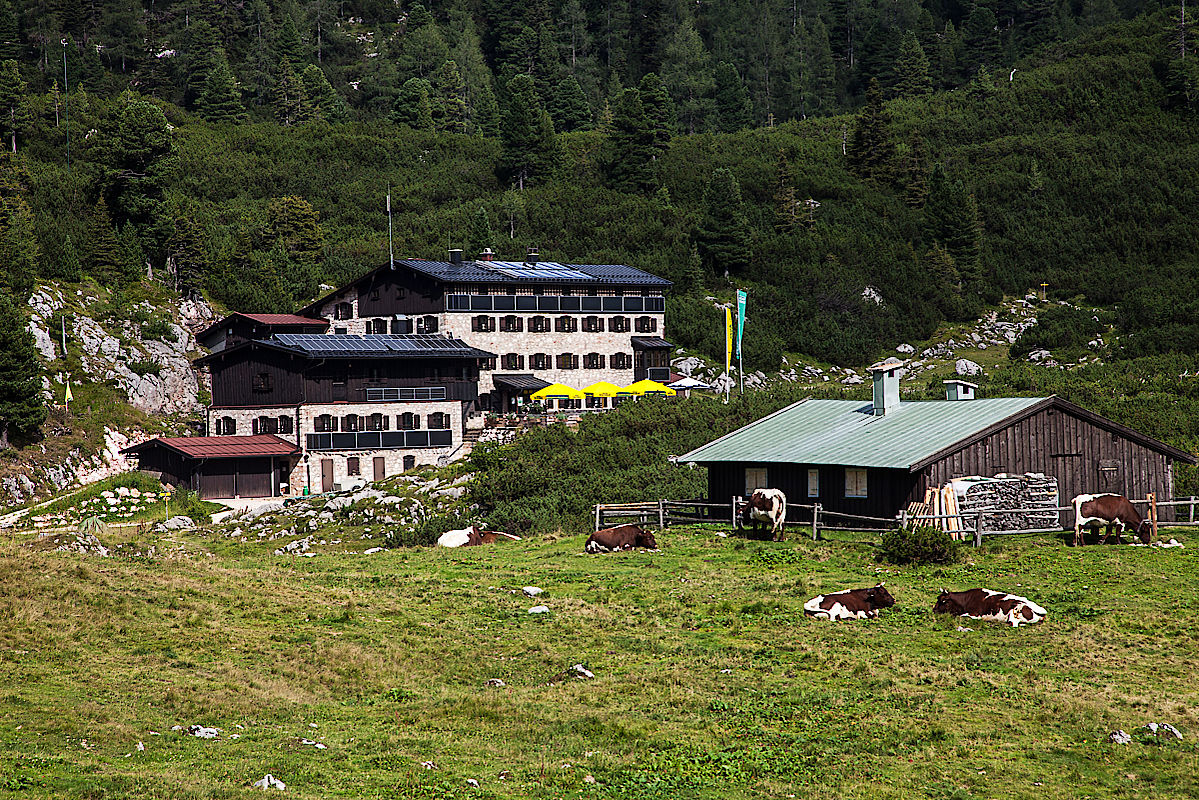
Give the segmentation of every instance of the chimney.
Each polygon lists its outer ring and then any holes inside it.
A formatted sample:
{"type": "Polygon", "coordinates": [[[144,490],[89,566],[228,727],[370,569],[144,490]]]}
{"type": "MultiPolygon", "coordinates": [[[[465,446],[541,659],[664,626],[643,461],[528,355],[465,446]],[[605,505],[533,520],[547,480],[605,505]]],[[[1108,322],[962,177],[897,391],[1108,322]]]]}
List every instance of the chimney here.
{"type": "Polygon", "coordinates": [[[494,253],[490,247],[485,247],[481,252],[479,256],[479,261],[490,262],[494,260],[494,253]]]}
{"type": "Polygon", "coordinates": [[[461,264],[463,260],[463,250],[455,248],[449,250],[449,262],[452,264],[461,264]]]}
{"type": "Polygon", "coordinates": [[[872,414],[877,415],[884,415],[896,411],[900,405],[899,388],[899,369],[903,367],[904,362],[894,358],[890,358],[885,361],[874,364],[869,369],[873,378],[873,405],[872,414]]]}
{"type": "Polygon", "coordinates": [[[539,257],[538,247],[527,247],[526,263],[531,264],[536,264],[539,257]]]}
{"type": "Polygon", "coordinates": [[[977,385],[965,381],[954,379],[942,381],[946,386],[947,400],[952,401],[963,401],[976,399],[977,385]]]}

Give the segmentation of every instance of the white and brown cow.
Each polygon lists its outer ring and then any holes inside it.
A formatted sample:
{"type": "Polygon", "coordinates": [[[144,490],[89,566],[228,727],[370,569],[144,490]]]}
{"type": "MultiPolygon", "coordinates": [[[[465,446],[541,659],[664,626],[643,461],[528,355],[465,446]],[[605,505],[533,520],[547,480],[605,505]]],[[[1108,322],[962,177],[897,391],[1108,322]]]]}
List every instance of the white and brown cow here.
{"type": "Polygon", "coordinates": [[[611,552],[622,550],[629,550],[639,547],[651,550],[657,550],[658,546],[652,533],[634,524],[627,524],[597,531],[588,538],[585,545],[585,552],[591,554],[611,552]]]}
{"type": "Polygon", "coordinates": [[[1006,622],[1017,628],[1020,624],[1030,624],[1039,622],[1045,618],[1047,611],[1027,598],[1011,594],[979,588],[958,592],[951,592],[943,589],[933,607],[934,613],[945,613],[976,619],[1006,622]]]}
{"type": "Polygon", "coordinates": [[[1148,519],[1143,519],[1131,502],[1126,497],[1116,494],[1107,493],[1103,494],[1081,494],[1073,498],[1072,504],[1075,512],[1075,527],[1074,546],[1084,545],[1083,527],[1092,527],[1097,536],[1099,526],[1106,525],[1106,532],[1101,543],[1106,543],[1115,529],[1116,540],[1119,544],[1126,526],[1131,528],[1144,544],[1148,544],[1152,534],[1152,526],[1148,519]]]}
{"type": "Polygon", "coordinates": [[[447,531],[438,538],[437,543],[438,547],[454,548],[490,544],[502,538],[513,540],[521,540],[521,537],[503,532],[489,531],[482,530],[473,525],[469,528],[447,531]]]}
{"type": "Polygon", "coordinates": [[[782,541],[784,536],[784,528],[787,501],[785,495],[780,489],[760,488],[754,490],[743,509],[742,516],[742,526],[753,526],[753,530],[756,535],[762,523],[770,523],[770,532],[774,541],[782,541]]]}
{"type": "Polygon", "coordinates": [[[847,590],[815,597],[804,604],[805,615],[819,619],[832,620],[877,618],[880,609],[889,608],[895,605],[895,600],[881,583],[874,587],[847,590]]]}

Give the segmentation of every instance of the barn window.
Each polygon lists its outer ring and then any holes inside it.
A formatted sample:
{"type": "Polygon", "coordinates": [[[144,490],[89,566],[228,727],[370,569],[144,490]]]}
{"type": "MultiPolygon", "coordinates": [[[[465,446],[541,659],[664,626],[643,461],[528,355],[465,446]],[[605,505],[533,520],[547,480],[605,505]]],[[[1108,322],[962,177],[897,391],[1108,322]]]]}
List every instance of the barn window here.
{"type": "Polygon", "coordinates": [[[636,328],[637,332],[650,333],[656,332],[657,328],[657,323],[655,318],[647,316],[641,316],[636,319],[636,328]]]}
{"type": "Polygon", "coordinates": [[[438,332],[438,320],[436,316],[431,315],[427,315],[417,319],[417,328],[416,332],[419,334],[431,334],[438,332]]]}
{"type": "Polygon", "coordinates": [[[767,468],[745,467],[745,493],[747,496],[752,494],[754,490],[768,488],[768,472],[767,468]]]}
{"type": "Polygon", "coordinates": [[[347,328],[343,327],[335,327],[334,332],[335,335],[347,335],[347,328]]]}
{"type": "Polygon", "coordinates": [[[388,325],[389,321],[387,319],[377,318],[368,321],[366,330],[368,334],[380,335],[388,333],[388,325]]]}
{"type": "Polygon", "coordinates": [[[567,315],[559,317],[555,319],[555,330],[558,332],[574,332],[578,330],[578,323],[577,318],[567,315]]]}
{"type": "Polygon", "coordinates": [[[550,318],[545,316],[534,316],[529,318],[529,332],[549,332],[551,328],[550,318]]]}
{"type": "Polygon", "coordinates": [[[508,370],[516,370],[524,368],[524,357],[515,353],[503,354],[502,360],[502,368],[508,370]]]}
{"type": "Polygon", "coordinates": [[[615,316],[610,318],[609,323],[609,330],[613,332],[628,332],[630,329],[630,320],[628,317],[620,316],[615,316]]]}
{"type": "Polygon", "coordinates": [[[407,471],[411,470],[415,468],[415,457],[411,455],[407,455],[403,457],[403,470],[407,471]]]}
{"type": "Polygon", "coordinates": [[[315,416],[314,423],[314,430],[317,432],[334,432],[338,430],[337,418],[328,414],[315,416]]]}
{"type": "Polygon", "coordinates": [[[267,434],[273,434],[278,432],[278,420],[276,417],[260,416],[253,420],[252,425],[252,433],[256,435],[267,434]]]}
{"type": "Polygon", "coordinates": [[[544,370],[550,368],[550,355],[543,353],[535,353],[530,356],[530,368],[534,370],[544,370]]]}
{"type": "Polygon", "coordinates": [[[515,315],[508,315],[501,318],[500,323],[500,330],[504,332],[519,332],[523,331],[523,318],[515,315]]]}
{"type": "Polygon", "coordinates": [[[603,332],[603,319],[596,316],[587,316],[583,318],[583,323],[582,327],[585,332],[603,332]]]}
{"type": "Polygon", "coordinates": [[[450,428],[450,418],[448,413],[434,413],[429,415],[428,420],[428,425],[429,429],[442,430],[450,428]]]}
{"type": "Polygon", "coordinates": [[[367,419],[366,431],[381,431],[387,429],[389,418],[381,413],[372,413],[367,419]]]}
{"type": "Polygon", "coordinates": [[[362,429],[362,422],[363,418],[357,415],[351,414],[343,416],[342,425],[342,430],[346,432],[355,432],[362,429]]]}
{"type": "Polygon", "coordinates": [[[807,472],[807,496],[810,498],[818,498],[820,495],[820,473],[819,469],[809,469],[807,472]]]}
{"type": "Polygon", "coordinates": [[[268,372],[261,372],[256,374],[252,380],[252,391],[257,392],[268,392],[272,390],[272,375],[268,372]]]}
{"type": "Polygon", "coordinates": [[[357,476],[361,474],[360,467],[360,461],[358,457],[348,457],[346,462],[347,476],[357,476]]]}
{"type": "Polygon", "coordinates": [[[603,354],[595,353],[588,353],[584,358],[584,367],[587,369],[605,369],[605,357],[603,354]]]}
{"type": "Polygon", "coordinates": [[[346,320],[352,318],[353,314],[353,309],[350,303],[343,302],[337,304],[334,308],[334,318],[337,320],[346,320]]]}
{"type": "Polygon", "coordinates": [[[236,419],[229,417],[223,417],[217,420],[216,427],[216,431],[217,435],[236,435],[236,419]]]}
{"type": "Polygon", "coordinates": [[[632,368],[632,358],[631,354],[625,353],[613,353],[611,359],[611,368],[615,370],[623,370],[632,368]]]}
{"type": "Polygon", "coordinates": [[[277,432],[281,434],[288,434],[292,433],[292,417],[285,415],[280,415],[277,419],[277,432]]]}
{"type": "Polygon", "coordinates": [[[399,429],[404,430],[418,430],[421,426],[421,416],[410,412],[406,412],[398,416],[399,429]]]}
{"type": "Polygon", "coordinates": [[[867,470],[863,468],[845,468],[845,497],[862,498],[867,497],[867,470]]]}

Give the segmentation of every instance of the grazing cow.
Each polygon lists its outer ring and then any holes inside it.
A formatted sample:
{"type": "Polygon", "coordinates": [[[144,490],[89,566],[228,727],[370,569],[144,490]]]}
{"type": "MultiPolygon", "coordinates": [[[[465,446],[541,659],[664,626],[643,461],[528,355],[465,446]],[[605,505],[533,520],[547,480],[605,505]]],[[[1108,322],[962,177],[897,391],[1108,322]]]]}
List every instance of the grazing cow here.
{"type": "Polygon", "coordinates": [[[769,523],[771,527],[772,541],[782,541],[784,536],[784,527],[786,512],[786,496],[781,490],[760,488],[754,490],[743,510],[742,517],[743,526],[752,525],[756,535],[762,523],[769,523]]]}
{"type": "Polygon", "coordinates": [[[639,547],[651,550],[657,550],[658,546],[652,533],[634,524],[626,524],[594,532],[587,540],[585,546],[585,552],[591,554],[611,552],[621,550],[629,550],[639,547]]]}
{"type": "Polygon", "coordinates": [[[933,612],[952,614],[977,619],[1007,622],[1016,628],[1020,625],[1040,622],[1047,614],[1046,610],[1025,597],[979,588],[958,592],[952,592],[942,589],[941,593],[933,607],[933,612]]]}
{"type": "Polygon", "coordinates": [[[889,608],[895,605],[895,600],[885,588],[883,583],[871,588],[852,589],[815,597],[804,604],[805,615],[826,620],[859,619],[876,618],[880,609],[889,608]]]}
{"type": "Polygon", "coordinates": [[[1083,527],[1092,527],[1097,536],[1099,526],[1106,524],[1106,532],[1101,543],[1106,543],[1115,529],[1117,543],[1119,543],[1126,526],[1130,526],[1143,544],[1148,544],[1152,534],[1152,526],[1148,519],[1143,519],[1129,500],[1121,495],[1107,493],[1103,494],[1082,494],[1074,497],[1072,503],[1075,513],[1075,527],[1074,546],[1085,544],[1082,531],[1083,527]]]}
{"type": "Polygon", "coordinates": [[[512,540],[521,540],[521,537],[501,532],[480,530],[476,525],[469,528],[448,531],[440,536],[437,541],[437,546],[451,548],[470,546],[476,546],[493,543],[502,537],[512,540]]]}

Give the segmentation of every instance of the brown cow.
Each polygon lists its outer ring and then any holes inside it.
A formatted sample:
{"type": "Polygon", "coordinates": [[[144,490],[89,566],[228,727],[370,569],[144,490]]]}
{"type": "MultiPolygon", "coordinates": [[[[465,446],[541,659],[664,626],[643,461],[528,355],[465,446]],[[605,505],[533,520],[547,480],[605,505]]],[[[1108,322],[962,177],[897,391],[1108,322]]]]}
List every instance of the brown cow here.
{"type": "Polygon", "coordinates": [[[958,592],[950,592],[943,589],[933,607],[934,613],[945,613],[978,619],[1008,622],[1014,627],[1024,624],[1040,622],[1047,614],[1046,610],[1025,597],[979,588],[958,592]]]}
{"type": "Polygon", "coordinates": [[[501,532],[480,530],[476,525],[469,528],[447,531],[438,538],[437,546],[441,547],[454,548],[468,546],[476,546],[493,543],[502,537],[513,540],[521,540],[521,537],[501,532]]]}
{"type": "Polygon", "coordinates": [[[653,550],[659,549],[652,533],[635,524],[626,524],[594,532],[587,540],[585,546],[585,552],[592,554],[611,552],[621,550],[630,550],[637,547],[653,550]]]}
{"type": "Polygon", "coordinates": [[[1117,543],[1120,543],[1125,527],[1129,525],[1144,544],[1149,544],[1152,533],[1152,526],[1148,519],[1143,519],[1129,500],[1121,495],[1107,493],[1103,494],[1082,494],[1075,497],[1072,502],[1075,513],[1075,527],[1074,546],[1085,544],[1082,532],[1083,527],[1092,527],[1097,536],[1099,526],[1106,524],[1106,532],[1100,543],[1106,543],[1115,529],[1117,543]]]}
{"type": "Polygon", "coordinates": [[[747,527],[752,525],[755,536],[763,522],[771,526],[772,540],[783,541],[787,499],[785,495],[780,489],[760,488],[754,490],[742,511],[742,524],[747,527]]]}
{"type": "Polygon", "coordinates": [[[895,600],[881,582],[876,587],[847,590],[815,597],[804,604],[805,614],[820,619],[832,620],[876,618],[880,609],[889,608],[895,605],[895,600]]]}

